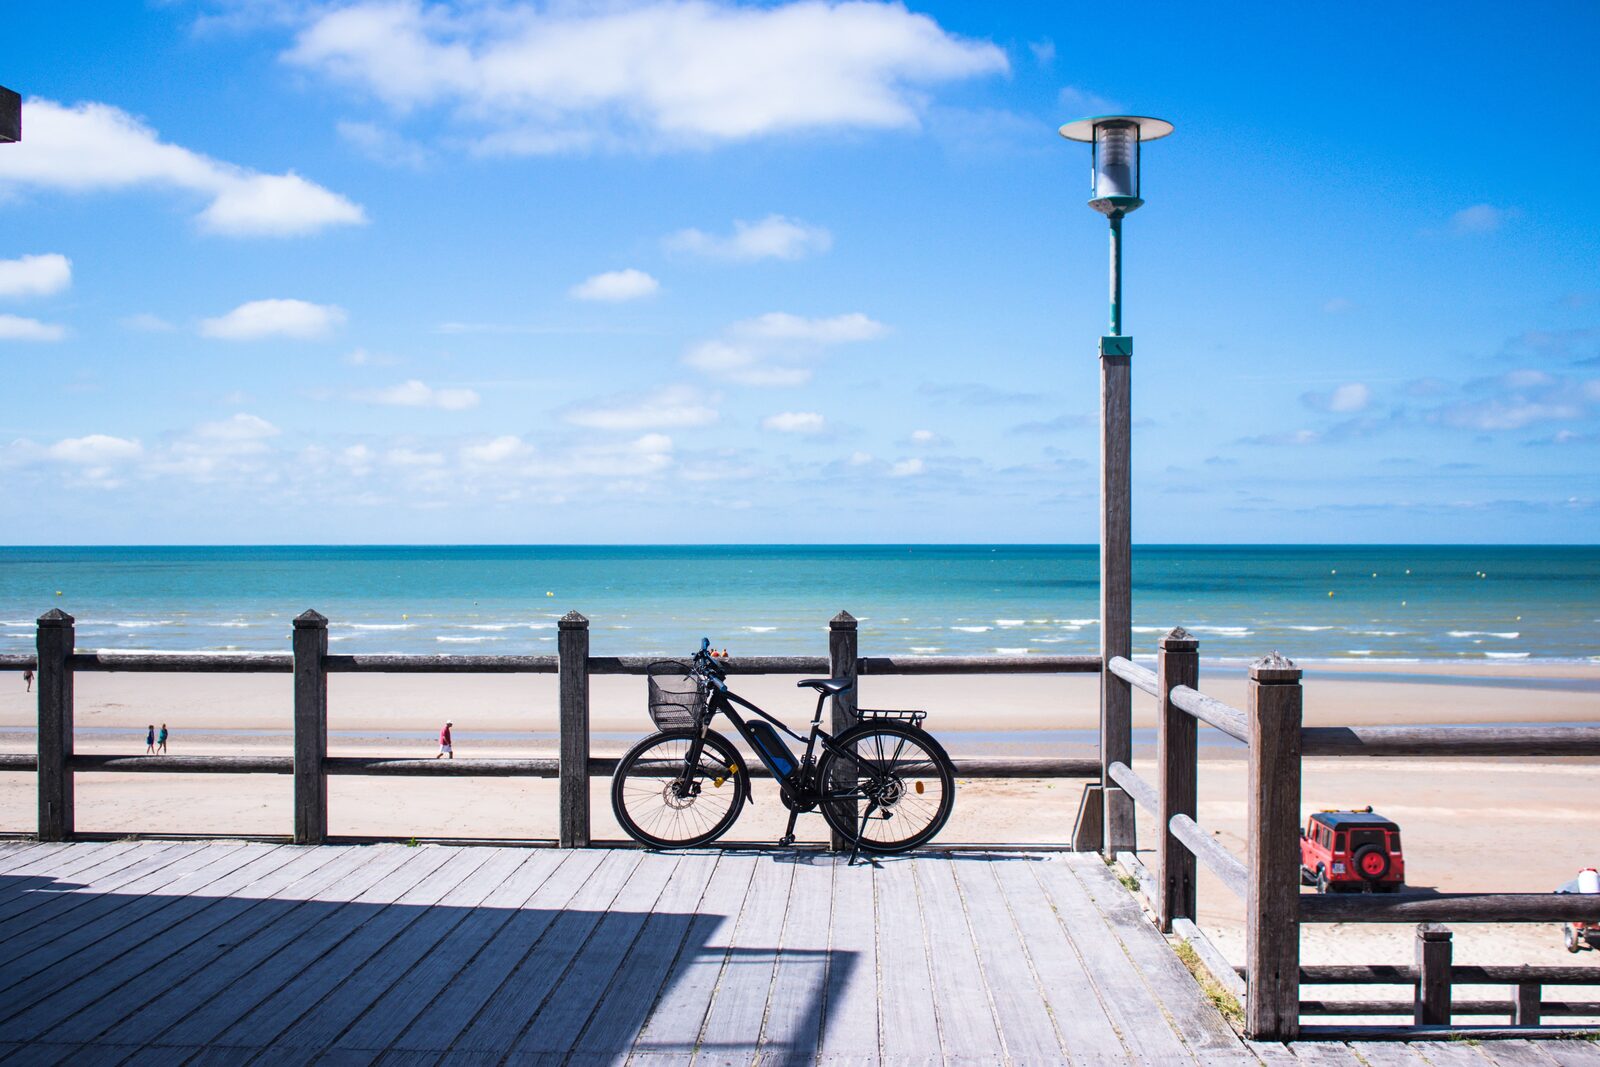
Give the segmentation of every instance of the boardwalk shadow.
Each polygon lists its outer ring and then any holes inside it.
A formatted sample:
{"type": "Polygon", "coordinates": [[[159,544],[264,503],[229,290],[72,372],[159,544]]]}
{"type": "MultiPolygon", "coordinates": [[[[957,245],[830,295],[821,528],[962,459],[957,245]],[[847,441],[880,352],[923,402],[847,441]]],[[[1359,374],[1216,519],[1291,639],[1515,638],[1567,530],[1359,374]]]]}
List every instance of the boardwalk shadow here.
{"type": "MultiPolygon", "coordinates": [[[[726,949],[741,901],[693,912],[522,907],[470,907],[294,898],[292,889],[268,898],[103,892],[44,877],[0,876],[0,1060],[26,1046],[40,1062],[117,1052],[177,1060],[199,1053],[202,1062],[240,1062],[265,1049],[274,1063],[371,1062],[381,1057],[430,1059],[444,1051],[486,1061],[619,1062],[634,1048],[666,1063],[686,1060],[697,1047],[742,1063],[761,1050],[761,1063],[814,1063],[821,1038],[825,989],[855,963],[851,953],[757,945],[726,949]],[[798,997],[781,1012],[732,1029],[733,1041],[704,1043],[702,1028],[722,990],[761,988],[760,1006],[777,980],[798,997]]],[[[400,872],[391,900],[430,875],[426,869],[406,879],[400,872]]]]}

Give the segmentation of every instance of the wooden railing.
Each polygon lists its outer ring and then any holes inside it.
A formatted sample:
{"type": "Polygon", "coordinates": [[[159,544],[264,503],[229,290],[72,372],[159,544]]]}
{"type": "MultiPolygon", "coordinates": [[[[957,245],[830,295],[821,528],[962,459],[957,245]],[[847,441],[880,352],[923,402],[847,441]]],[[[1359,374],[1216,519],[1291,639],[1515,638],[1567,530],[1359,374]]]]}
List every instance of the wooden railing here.
{"type": "MultiPolygon", "coordinates": [[[[313,610],[295,618],[290,654],[80,652],[75,647],[75,619],[55,608],[38,620],[37,655],[0,655],[0,670],[37,670],[38,722],[37,754],[0,754],[0,771],[33,771],[37,773],[39,839],[62,842],[75,836],[74,775],[105,772],[250,774],[293,775],[293,841],[312,845],[329,840],[327,778],[336,775],[556,778],[559,782],[558,843],[569,848],[591,844],[590,777],[611,775],[617,760],[591,754],[589,679],[595,675],[643,675],[656,657],[590,655],[589,620],[573,611],[559,621],[555,656],[415,655],[333,655],[328,652],[328,619],[313,610]],[[442,760],[329,755],[327,677],[335,673],[557,674],[558,757],[442,760]],[[293,754],[288,756],[155,756],[75,753],[73,678],[79,672],[293,673],[293,754]]],[[[828,623],[828,656],[731,657],[721,662],[730,674],[813,674],[837,677],[953,674],[1098,673],[1098,656],[954,656],[860,657],[857,621],[843,611],[828,623]]],[[[956,773],[963,778],[1098,778],[1101,762],[1094,758],[957,758],[956,773]]],[[[856,690],[833,697],[831,725],[836,732],[855,720],[856,690]]],[[[752,767],[754,776],[766,775],[765,767],[752,767]]]]}
{"type": "Polygon", "coordinates": [[[1547,1017],[1600,1015],[1600,1003],[1542,1001],[1543,984],[1600,984],[1600,973],[1591,967],[1464,967],[1451,964],[1452,934],[1439,923],[1600,921],[1600,896],[1545,893],[1414,893],[1343,895],[1302,894],[1299,846],[1302,758],[1306,756],[1467,757],[1600,755],[1600,727],[1303,727],[1301,670],[1276,652],[1249,667],[1247,710],[1239,710],[1198,691],[1198,642],[1180,627],[1160,639],[1155,672],[1118,656],[1107,661],[1107,677],[1158,699],[1157,783],[1145,781],[1125,761],[1108,764],[1108,789],[1115,788],[1156,817],[1155,872],[1148,871],[1133,850],[1104,848],[1136,877],[1161,928],[1189,940],[1210,972],[1244,1001],[1246,1034],[1257,1039],[1288,1040],[1301,1034],[1301,1016],[1411,1015],[1411,1027],[1316,1027],[1317,1036],[1386,1037],[1417,1033],[1416,1027],[1449,1027],[1454,1015],[1507,1014],[1513,1028],[1538,1025],[1547,1017]],[[1248,746],[1247,858],[1242,861],[1197,823],[1197,723],[1204,722],[1248,746]],[[1418,922],[1415,967],[1300,966],[1301,924],[1418,922]],[[1196,925],[1195,861],[1202,863],[1245,902],[1246,949],[1244,966],[1232,967],[1196,925]],[[1415,993],[1410,1001],[1301,1001],[1301,984],[1411,984],[1415,993]],[[1513,999],[1451,1005],[1454,985],[1511,985],[1513,999]]]}

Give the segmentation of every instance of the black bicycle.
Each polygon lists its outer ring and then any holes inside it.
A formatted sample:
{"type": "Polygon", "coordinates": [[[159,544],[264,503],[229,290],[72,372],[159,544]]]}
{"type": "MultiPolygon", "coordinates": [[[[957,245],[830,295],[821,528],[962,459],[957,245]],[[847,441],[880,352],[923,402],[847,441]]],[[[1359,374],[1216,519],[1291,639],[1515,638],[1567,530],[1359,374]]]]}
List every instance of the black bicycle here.
{"type": "Polygon", "coordinates": [[[792,844],[797,817],[818,809],[834,832],[852,845],[852,862],[857,852],[894,853],[912,849],[932,839],[947,822],[954,802],[954,767],[941,745],[922,728],[924,711],[858,710],[859,722],[834,736],[820,725],[826,700],[853,687],[849,679],[802,679],[797,685],[815,689],[819,695],[808,735],[803,737],[760,707],[730,691],[725,672],[704,641],[690,662],[662,661],[648,667],[649,711],[659,731],[635,744],[619,762],[612,781],[612,804],[618,822],[633,839],[656,848],[685,848],[708,844],[728,832],[752,794],[747,762],[727,737],[709,728],[716,715],[724,714],[777,781],[782,802],[791,812],[782,845],[792,844]],[[778,731],[805,746],[797,759],[778,731]],[[743,718],[735,707],[755,713],[759,718],[743,718]]]}

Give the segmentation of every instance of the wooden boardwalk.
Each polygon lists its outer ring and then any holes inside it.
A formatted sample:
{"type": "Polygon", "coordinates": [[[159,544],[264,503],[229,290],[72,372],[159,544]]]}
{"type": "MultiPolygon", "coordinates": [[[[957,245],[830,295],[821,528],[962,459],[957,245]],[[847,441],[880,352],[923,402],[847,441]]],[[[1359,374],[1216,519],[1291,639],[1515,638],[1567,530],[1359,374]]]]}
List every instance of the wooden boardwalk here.
{"type": "Polygon", "coordinates": [[[34,844],[0,844],[0,1059],[8,1063],[699,1064],[1242,1064],[1271,1063],[1479,1065],[1600,1062],[1593,1045],[1528,1043],[1250,1046],[1238,1039],[1099,859],[1070,853],[935,853],[852,868],[828,854],[804,851],[655,854],[641,851],[377,846],[302,847],[238,842],[34,844]]]}

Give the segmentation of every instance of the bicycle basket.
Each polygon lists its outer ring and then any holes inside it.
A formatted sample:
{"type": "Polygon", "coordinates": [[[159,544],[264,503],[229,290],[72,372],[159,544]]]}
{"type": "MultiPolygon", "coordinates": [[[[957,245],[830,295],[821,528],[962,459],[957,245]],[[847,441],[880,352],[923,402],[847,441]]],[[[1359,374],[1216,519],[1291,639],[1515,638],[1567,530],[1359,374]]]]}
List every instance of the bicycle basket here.
{"type": "Polygon", "coordinates": [[[706,693],[703,684],[691,674],[689,666],[681,661],[658,661],[647,666],[649,714],[660,730],[698,727],[706,708],[706,693]]]}

